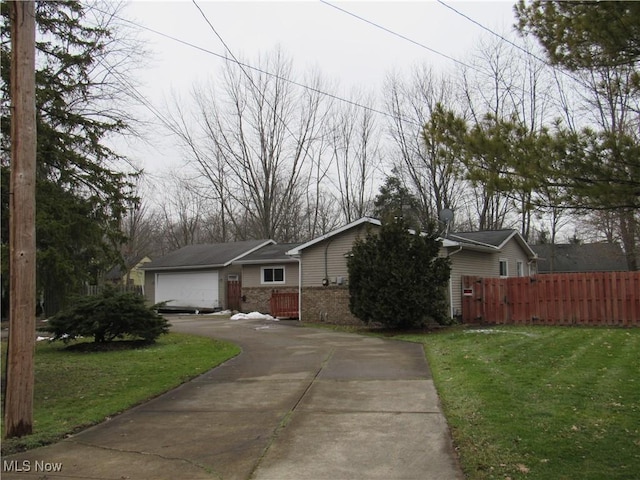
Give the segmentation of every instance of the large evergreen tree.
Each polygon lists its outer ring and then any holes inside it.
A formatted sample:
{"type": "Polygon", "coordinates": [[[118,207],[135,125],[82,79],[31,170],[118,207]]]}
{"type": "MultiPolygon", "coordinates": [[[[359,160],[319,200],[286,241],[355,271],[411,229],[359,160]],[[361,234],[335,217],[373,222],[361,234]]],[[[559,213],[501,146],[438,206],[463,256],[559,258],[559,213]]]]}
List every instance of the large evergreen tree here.
{"type": "Polygon", "coordinates": [[[640,3],[627,1],[570,2],[564,1],[548,1],[536,0],[531,3],[520,0],[515,8],[520,30],[533,32],[547,52],[551,62],[576,70],[598,66],[613,66],[637,64],[640,54],[640,3]]]}
{"type": "Polygon", "coordinates": [[[410,231],[408,222],[399,217],[383,224],[379,232],[370,232],[365,239],[357,240],[353,246],[352,255],[348,261],[350,301],[350,311],[366,323],[378,322],[387,327],[403,329],[421,327],[434,321],[442,325],[448,321],[446,294],[446,287],[450,273],[449,259],[438,256],[440,246],[435,229],[422,233],[410,231]]]}
{"type": "MultiPolygon", "coordinates": [[[[137,59],[119,36],[112,10],[118,7],[114,4],[104,4],[105,12],[80,1],[49,1],[36,3],[37,41],[36,47],[37,185],[36,190],[37,274],[38,288],[50,310],[60,304],[83,284],[94,280],[97,273],[113,263],[118,255],[118,245],[122,240],[120,220],[129,204],[135,200],[132,194],[131,176],[122,170],[123,159],[107,145],[110,135],[126,132],[130,127],[123,103],[126,99],[126,88],[120,72],[137,59]]],[[[10,167],[10,97],[11,43],[7,2],[2,2],[2,43],[1,50],[2,78],[1,163],[4,188],[10,167]]],[[[3,187],[2,216],[6,223],[8,204],[3,187]]],[[[3,224],[2,243],[4,248],[8,241],[7,230],[3,224]]],[[[3,254],[3,271],[7,268],[3,254]]]]}

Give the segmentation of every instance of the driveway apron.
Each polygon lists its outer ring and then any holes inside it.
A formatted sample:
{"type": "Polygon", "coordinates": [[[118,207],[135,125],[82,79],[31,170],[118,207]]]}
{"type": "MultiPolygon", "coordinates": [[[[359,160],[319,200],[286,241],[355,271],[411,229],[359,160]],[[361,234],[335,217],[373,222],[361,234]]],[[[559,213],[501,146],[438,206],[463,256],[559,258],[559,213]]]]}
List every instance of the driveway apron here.
{"type": "Polygon", "coordinates": [[[235,321],[214,316],[170,317],[173,330],[225,339],[238,343],[243,353],[224,364],[169,392],[98,425],[50,446],[3,458],[2,478],[95,479],[208,479],[251,480],[463,479],[421,345],[301,326],[296,322],[243,320],[235,321]]]}

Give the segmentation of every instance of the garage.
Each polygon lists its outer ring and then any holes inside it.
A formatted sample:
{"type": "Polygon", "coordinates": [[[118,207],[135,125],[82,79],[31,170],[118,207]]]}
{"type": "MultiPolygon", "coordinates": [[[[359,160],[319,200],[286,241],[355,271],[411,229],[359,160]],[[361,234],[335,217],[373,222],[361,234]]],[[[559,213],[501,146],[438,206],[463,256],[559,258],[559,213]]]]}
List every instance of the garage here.
{"type": "Polygon", "coordinates": [[[155,303],[168,301],[167,306],[172,307],[176,307],[206,309],[214,309],[220,307],[218,282],[219,278],[218,271],[209,271],[205,272],[184,272],[156,273],[155,298],[155,303]]]}

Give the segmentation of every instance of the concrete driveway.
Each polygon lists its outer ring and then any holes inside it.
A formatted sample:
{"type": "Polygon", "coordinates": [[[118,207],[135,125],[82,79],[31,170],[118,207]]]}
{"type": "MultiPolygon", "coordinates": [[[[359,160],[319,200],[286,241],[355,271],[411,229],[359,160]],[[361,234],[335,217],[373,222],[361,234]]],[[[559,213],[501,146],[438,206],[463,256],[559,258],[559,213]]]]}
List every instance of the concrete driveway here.
{"type": "Polygon", "coordinates": [[[2,479],[38,478],[59,479],[200,479],[311,480],[400,479],[443,480],[463,478],[451,445],[450,434],[420,345],[357,335],[302,327],[295,322],[281,322],[248,320],[232,321],[223,317],[172,317],[173,330],[231,340],[241,345],[243,353],[217,368],[153,400],[54,445],[3,458],[2,479]]]}

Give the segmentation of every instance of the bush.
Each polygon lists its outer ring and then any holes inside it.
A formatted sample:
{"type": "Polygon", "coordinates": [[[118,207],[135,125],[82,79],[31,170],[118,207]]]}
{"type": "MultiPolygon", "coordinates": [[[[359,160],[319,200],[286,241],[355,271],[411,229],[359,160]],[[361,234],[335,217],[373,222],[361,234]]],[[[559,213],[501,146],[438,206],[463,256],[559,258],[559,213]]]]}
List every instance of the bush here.
{"type": "Polygon", "coordinates": [[[447,310],[446,289],[450,273],[450,263],[448,258],[440,258],[438,254],[441,243],[437,239],[435,231],[418,234],[410,232],[408,224],[400,218],[383,225],[378,234],[370,232],[364,240],[357,240],[348,261],[350,300],[350,311],[366,323],[377,322],[391,328],[413,328],[422,327],[432,320],[440,324],[447,324],[450,320],[447,310]]]}
{"type": "Polygon", "coordinates": [[[105,287],[101,294],[77,298],[70,307],[58,313],[49,320],[48,331],[54,334],[54,339],[61,339],[65,342],[82,336],[93,336],[95,342],[107,342],[127,337],[138,338],[151,342],[158,338],[162,334],[168,334],[170,323],[156,312],[158,305],[148,307],[142,296],[131,292],[118,292],[114,287],[105,287]]]}

